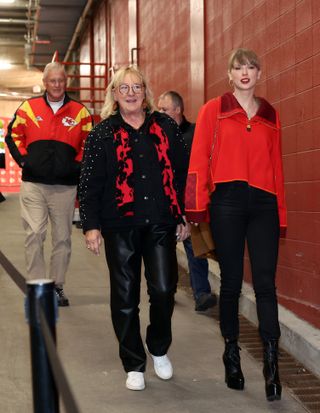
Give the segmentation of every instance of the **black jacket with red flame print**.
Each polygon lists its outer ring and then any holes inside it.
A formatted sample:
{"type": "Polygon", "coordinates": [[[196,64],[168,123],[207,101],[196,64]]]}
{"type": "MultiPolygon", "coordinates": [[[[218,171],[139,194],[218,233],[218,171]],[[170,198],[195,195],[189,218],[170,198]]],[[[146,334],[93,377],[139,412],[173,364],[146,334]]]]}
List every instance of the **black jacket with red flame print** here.
{"type": "Polygon", "coordinates": [[[163,224],[174,225],[182,221],[184,210],[183,198],[188,164],[187,148],[178,125],[167,115],[157,112],[146,114],[145,123],[137,130],[125,123],[120,114],[116,114],[101,122],[91,131],[86,142],[79,187],[80,212],[84,232],[91,229],[121,228],[131,226],[154,224],[163,224]]]}
{"type": "Polygon", "coordinates": [[[80,166],[82,158],[85,139],[92,128],[92,117],[84,105],[71,99],[66,93],[63,104],[55,114],[46,99],[46,95],[28,99],[21,104],[9,125],[6,140],[10,152],[14,159],[22,169],[22,180],[27,181],[46,184],[77,185],[79,180],[80,166]]]}

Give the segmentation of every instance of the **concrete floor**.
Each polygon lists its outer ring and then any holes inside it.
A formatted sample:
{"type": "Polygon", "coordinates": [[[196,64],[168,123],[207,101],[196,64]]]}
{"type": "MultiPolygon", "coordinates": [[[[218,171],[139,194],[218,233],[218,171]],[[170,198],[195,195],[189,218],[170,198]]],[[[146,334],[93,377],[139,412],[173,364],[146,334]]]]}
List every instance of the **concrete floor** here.
{"type": "MultiPolygon", "coordinates": [[[[169,354],[174,366],[174,378],[166,382],[156,378],[150,361],[146,373],[146,390],[134,393],[125,388],[125,375],[118,357],[118,348],[111,322],[109,306],[109,281],[104,256],[95,257],[85,248],[81,230],[73,229],[73,252],[65,290],[71,302],[71,307],[60,309],[57,327],[58,351],[64,366],[66,374],[81,412],[92,413],[213,413],[235,412],[239,413],[288,412],[292,413],[305,412],[305,408],[284,388],[282,401],[270,403],[265,400],[261,365],[254,360],[246,351],[242,350],[242,365],[247,384],[243,393],[228,389],[224,382],[224,372],[221,357],[224,348],[218,325],[211,317],[195,313],[193,301],[184,290],[179,290],[176,297],[176,306],[173,319],[173,342],[169,354]]],[[[24,296],[0,265],[0,288],[1,292],[0,313],[0,413],[29,413],[33,412],[30,367],[29,329],[24,316],[24,296]]],[[[0,204],[1,232],[0,249],[21,273],[25,275],[23,242],[24,236],[20,220],[18,194],[7,194],[7,200],[0,204]]],[[[141,325],[143,336],[148,322],[148,302],[143,284],[141,308],[141,325]]]]}

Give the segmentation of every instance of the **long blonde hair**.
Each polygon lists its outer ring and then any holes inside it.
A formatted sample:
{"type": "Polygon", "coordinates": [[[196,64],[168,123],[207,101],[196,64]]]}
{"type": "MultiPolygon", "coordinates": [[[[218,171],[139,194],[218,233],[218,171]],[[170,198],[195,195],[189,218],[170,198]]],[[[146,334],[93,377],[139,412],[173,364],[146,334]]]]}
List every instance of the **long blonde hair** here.
{"type": "Polygon", "coordinates": [[[107,88],[106,93],[105,101],[101,111],[101,118],[106,119],[112,115],[116,114],[118,106],[116,101],[114,100],[113,91],[117,87],[123,82],[124,77],[128,74],[132,75],[138,78],[144,86],[145,90],[145,95],[144,106],[147,111],[152,112],[156,109],[153,100],[153,96],[151,91],[148,85],[145,77],[137,66],[123,66],[115,72],[115,73],[107,88]]]}

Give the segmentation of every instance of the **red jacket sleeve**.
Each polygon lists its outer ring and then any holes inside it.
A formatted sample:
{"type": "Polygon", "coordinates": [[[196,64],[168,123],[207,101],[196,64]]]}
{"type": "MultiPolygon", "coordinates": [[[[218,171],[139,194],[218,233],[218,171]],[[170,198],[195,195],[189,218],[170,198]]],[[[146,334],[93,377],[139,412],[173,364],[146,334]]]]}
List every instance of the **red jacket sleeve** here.
{"type": "Polygon", "coordinates": [[[5,140],[8,147],[12,156],[17,163],[20,167],[24,156],[27,155],[26,145],[25,126],[27,123],[27,118],[28,110],[30,113],[30,106],[28,101],[24,101],[15,113],[13,118],[9,124],[7,134],[5,140]]]}
{"type": "Polygon", "coordinates": [[[210,189],[211,182],[209,170],[210,159],[213,149],[218,110],[220,103],[220,97],[209,101],[200,109],[196,123],[195,133],[192,145],[185,195],[185,210],[188,221],[197,222],[209,221],[208,210],[209,199],[211,190],[210,189]]]}
{"type": "Polygon", "coordinates": [[[92,117],[91,115],[85,106],[83,106],[78,115],[77,118],[81,126],[80,137],[81,135],[81,143],[80,150],[79,150],[75,159],[76,161],[81,162],[83,157],[84,147],[85,141],[89,133],[92,129],[93,126],[92,117]]]}

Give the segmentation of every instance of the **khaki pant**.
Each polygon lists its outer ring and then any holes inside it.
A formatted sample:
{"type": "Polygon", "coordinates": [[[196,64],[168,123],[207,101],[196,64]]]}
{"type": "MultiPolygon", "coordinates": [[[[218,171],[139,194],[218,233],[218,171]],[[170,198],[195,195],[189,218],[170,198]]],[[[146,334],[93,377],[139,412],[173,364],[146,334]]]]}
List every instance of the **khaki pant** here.
{"type": "Polygon", "coordinates": [[[65,283],[65,275],[69,264],[71,253],[71,241],[72,223],[76,194],[76,186],[54,185],[48,185],[23,181],[21,184],[20,197],[22,224],[26,232],[25,249],[27,272],[30,279],[37,279],[46,278],[46,270],[44,256],[44,242],[46,238],[48,223],[48,219],[50,219],[52,240],[52,248],[50,262],[49,276],[57,285],[65,283]]]}

